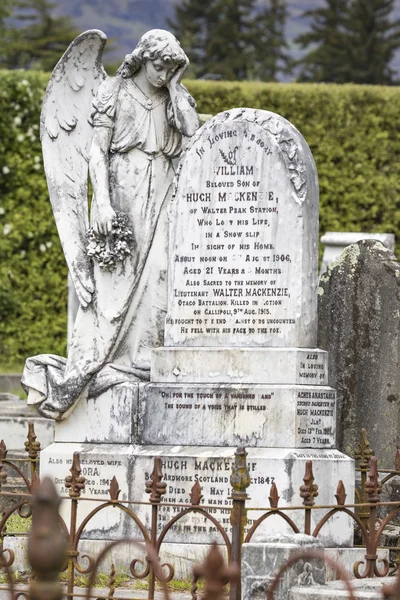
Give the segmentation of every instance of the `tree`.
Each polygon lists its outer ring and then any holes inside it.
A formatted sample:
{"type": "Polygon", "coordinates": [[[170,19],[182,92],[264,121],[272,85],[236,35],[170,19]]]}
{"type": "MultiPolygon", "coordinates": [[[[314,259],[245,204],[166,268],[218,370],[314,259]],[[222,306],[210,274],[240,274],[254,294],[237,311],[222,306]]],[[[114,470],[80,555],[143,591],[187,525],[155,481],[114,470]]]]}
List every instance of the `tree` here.
{"type": "Polygon", "coordinates": [[[206,73],[220,74],[224,79],[240,80],[254,78],[266,80],[276,80],[278,71],[286,69],[289,63],[286,51],[286,43],[284,37],[284,30],[286,19],[286,7],[285,0],[264,0],[269,5],[260,11],[257,0],[210,0],[203,2],[196,0],[185,0],[175,6],[175,20],[168,22],[187,51],[192,64],[192,73],[196,76],[202,76],[206,73]]]}
{"type": "Polygon", "coordinates": [[[347,20],[347,30],[349,57],[344,73],[347,80],[355,83],[389,85],[393,84],[394,71],[390,66],[396,50],[400,47],[400,20],[391,21],[390,16],[393,12],[395,0],[352,0],[349,6],[347,20]]]}
{"type": "Polygon", "coordinates": [[[12,0],[13,11],[12,16],[14,24],[5,28],[0,45],[0,66],[7,68],[36,68],[51,71],[66,48],[78,33],[75,29],[70,18],[65,16],[53,17],[52,12],[56,5],[51,3],[47,0],[12,0]]]}
{"type": "Polygon", "coordinates": [[[1,35],[6,27],[5,19],[10,16],[11,12],[11,9],[10,0],[3,0],[0,4],[0,35],[1,35]]]}
{"type": "Polygon", "coordinates": [[[303,15],[312,18],[310,31],[300,36],[296,41],[304,48],[311,46],[310,52],[300,61],[301,69],[300,80],[333,82],[340,83],[349,82],[371,84],[393,84],[394,71],[389,66],[396,50],[400,47],[400,20],[391,21],[390,16],[394,8],[394,0],[326,0],[326,7],[308,11],[303,15]]]}
{"type": "Polygon", "coordinates": [[[219,17],[211,31],[208,39],[205,69],[222,75],[225,80],[241,80],[249,78],[255,59],[255,37],[253,13],[255,6],[255,0],[218,0],[217,5],[219,17]]]}
{"type": "Polygon", "coordinates": [[[208,46],[214,27],[218,18],[218,8],[216,0],[210,0],[207,2],[199,2],[199,0],[183,0],[175,5],[175,20],[167,19],[167,23],[179,40],[190,58],[191,65],[186,75],[198,77],[206,74],[206,69],[208,46]]]}
{"type": "Polygon", "coordinates": [[[326,6],[304,12],[302,16],[311,19],[310,31],[299,36],[295,41],[304,49],[311,45],[312,49],[304,58],[299,61],[301,68],[299,79],[303,81],[330,82],[341,83],[347,80],[344,73],[348,59],[347,48],[347,38],[344,25],[346,17],[348,0],[326,0],[326,6]]]}
{"type": "Polygon", "coordinates": [[[289,55],[287,42],[285,36],[285,29],[287,17],[287,8],[285,0],[269,0],[268,6],[264,7],[259,15],[257,14],[255,20],[255,47],[256,51],[254,75],[258,79],[265,81],[277,81],[279,73],[288,73],[291,71],[292,61],[289,55]]]}

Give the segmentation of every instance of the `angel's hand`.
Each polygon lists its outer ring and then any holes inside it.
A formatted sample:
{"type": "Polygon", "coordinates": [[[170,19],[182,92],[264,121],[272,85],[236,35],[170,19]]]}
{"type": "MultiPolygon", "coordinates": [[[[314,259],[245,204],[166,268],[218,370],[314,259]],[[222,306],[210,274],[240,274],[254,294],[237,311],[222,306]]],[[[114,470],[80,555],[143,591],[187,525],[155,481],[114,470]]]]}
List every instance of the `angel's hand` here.
{"type": "Polygon", "coordinates": [[[110,205],[99,208],[96,217],[93,223],[93,226],[97,233],[105,235],[110,234],[112,229],[112,221],[117,216],[115,212],[110,205]]]}
{"type": "Polygon", "coordinates": [[[88,271],[76,267],[71,270],[71,275],[75,289],[80,304],[84,309],[91,303],[94,291],[94,284],[90,274],[88,271]]]}
{"type": "Polygon", "coordinates": [[[177,68],[177,69],[171,78],[168,85],[169,88],[174,88],[181,83],[182,79],[187,68],[189,64],[189,63],[188,59],[184,64],[177,68]]]}

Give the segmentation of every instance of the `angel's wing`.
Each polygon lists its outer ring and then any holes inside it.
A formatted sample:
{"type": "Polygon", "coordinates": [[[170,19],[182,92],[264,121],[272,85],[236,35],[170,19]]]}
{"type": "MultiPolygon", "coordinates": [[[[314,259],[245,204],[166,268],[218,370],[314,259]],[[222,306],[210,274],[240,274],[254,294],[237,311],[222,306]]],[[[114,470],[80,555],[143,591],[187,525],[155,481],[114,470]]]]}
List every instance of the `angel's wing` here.
{"type": "Polygon", "coordinates": [[[54,69],[47,88],[41,112],[41,135],[44,163],[50,198],[62,246],[76,291],[81,304],[86,305],[90,302],[93,289],[86,250],[86,233],[88,226],[88,156],[93,134],[93,130],[90,120],[91,104],[100,85],[107,76],[102,65],[102,54],[107,38],[105,34],[98,30],[89,30],[78,36],[70,45],[54,69]]]}

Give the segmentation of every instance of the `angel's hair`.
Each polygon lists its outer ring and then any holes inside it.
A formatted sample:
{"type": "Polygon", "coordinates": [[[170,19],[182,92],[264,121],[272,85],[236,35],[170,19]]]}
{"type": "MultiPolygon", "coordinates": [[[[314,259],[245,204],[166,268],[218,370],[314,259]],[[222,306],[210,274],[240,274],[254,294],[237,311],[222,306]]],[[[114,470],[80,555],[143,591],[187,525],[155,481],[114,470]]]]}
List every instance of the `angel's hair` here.
{"type": "Polygon", "coordinates": [[[154,60],[161,57],[166,63],[173,63],[179,65],[183,65],[188,62],[187,56],[182,49],[179,42],[172,33],[165,30],[157,29],[152,29],[142,36],[132,54],[126,55],[123,63],[116,73],[124,78],[128,78],[135,74],[145,60],[154,60]]]}

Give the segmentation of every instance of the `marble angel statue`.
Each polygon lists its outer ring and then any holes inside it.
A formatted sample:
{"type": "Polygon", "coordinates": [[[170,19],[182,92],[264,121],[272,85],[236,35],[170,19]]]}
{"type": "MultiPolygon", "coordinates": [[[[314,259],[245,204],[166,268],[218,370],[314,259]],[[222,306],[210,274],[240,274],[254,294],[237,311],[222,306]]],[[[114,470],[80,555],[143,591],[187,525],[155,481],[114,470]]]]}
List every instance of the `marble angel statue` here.
{"type": "Polygon", "coordinates": [[[107,77],[102,65],[102,54],[107,37],[99,30],[90,30],[76,37],[53,71],[44,100],[41,117],[41,134],[45,168],[51,202],[63,249],[80,304],[67,359],[53,355],[40,355],[27,359],[21,383],[28,392],[28,402],[35,405],[41,414],[60,420],[66,418],[80,398],[97,395],[120,382],[149,380],[151,348],[162,345],[167,302],[167,254],[168,232],[167,213],[171,195],[174,172],[172,159],[180,155],[182,136],[193,136],[199,125],[195,102],[180,81],[189,62],[179,43],[171,33],[163,30],[152,30],[142,36],[132,54],[127,55],[115,77],[107,77]],[[88,172],[93,189],[93,197],[88,202],[88,172]]]}

